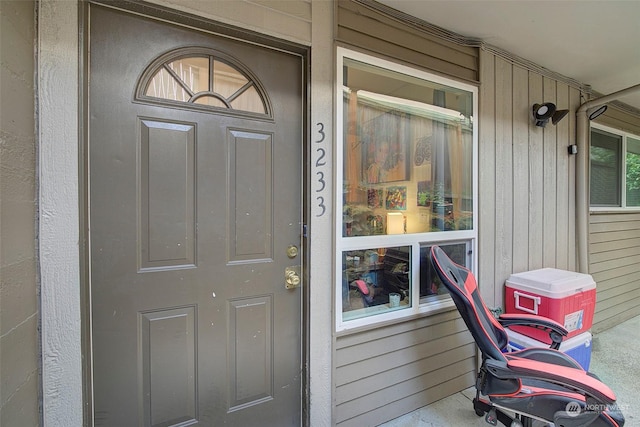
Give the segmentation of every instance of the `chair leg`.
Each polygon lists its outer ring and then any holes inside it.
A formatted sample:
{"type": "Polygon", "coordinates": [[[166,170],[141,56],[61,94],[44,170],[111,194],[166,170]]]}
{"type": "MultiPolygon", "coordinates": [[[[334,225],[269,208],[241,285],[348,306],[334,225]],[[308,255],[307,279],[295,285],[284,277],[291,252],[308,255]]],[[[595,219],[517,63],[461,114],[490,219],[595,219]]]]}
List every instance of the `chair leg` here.
{"type": "MultiPolygon", "coordinates": [[[[495,421],[490,423],[496,426],[497,422],[498,422],[507,427],[513,426],[515,419],[500,410],[496,408],[492,405],[482,400],[478,397],[473,399],[474,410],[477,416],[483,416],[489,412],[493,412],[490,417],[495,421]]],[[[529,420],[530,424],[521,424],[525,427],[533,427],[531,418],[529,420]]],[[[489,423],[489,420],[486,421],[489,423]]]]}
{"type": "MultiPolygon", "coordinates": [[[[513,418],[499,410],[496,410],[496,416],[498,421],[508,427],[533,427],[534,423],[534,419],[521,415],[517,415],[513,418]]],[[[473,400],[474,410],[477,416],[482,417],[494,408],[492,405],[480,399],[480,393],[477,389],[476,396],[473,400]]]]}
{"type": "Polygon", "coordinates": [[[522,416],[520,420],[522,423],[523,427],[533,427],[533,419],[525,416],[522,416]]]}
{"type": "MultiPolygon", "coordinates": [[[[498,421],[504,425],[510,427],[514,426],[521,427],[533,427],[534,419],[521,415],[516,415],[516,418],[512,418],[506,414],[499,410],[496,410],[496,416],[498,421]]],[[[480,399],[480,393],[479,389],[476,389],[476,395],[473,400],[474,410],[477,416],[482,417],[494,408],[494,406],[480,399]]],[[[481,381],[481,375],[479,375],[479,381],[481,381]]]]}
{"type": "Polygon", "coordinates": [[[533,427],[533,419],[525,416],[523,415],[516,415],[516,418],[512,421],[511,426],[512,427],[533,427]]]}
{"type": "Polygon", "coordinates": [[[478,395],[477,397],[473,399],[474,410],[477,416],[484,416],[484,414],[488,412],[492,407],[492,406],[479,399],[478,395]]]}

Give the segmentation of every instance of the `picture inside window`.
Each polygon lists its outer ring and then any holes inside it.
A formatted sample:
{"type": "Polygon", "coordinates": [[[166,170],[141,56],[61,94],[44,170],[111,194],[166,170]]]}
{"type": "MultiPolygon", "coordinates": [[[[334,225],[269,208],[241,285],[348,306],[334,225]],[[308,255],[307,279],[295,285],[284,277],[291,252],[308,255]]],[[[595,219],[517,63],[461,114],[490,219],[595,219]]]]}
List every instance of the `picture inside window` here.
{"type": "Polygon", "coordinates": [[[343,69],[343,237],[389,234],[420,233],[434,231],[467,230],[472,228],[473,216],[472,172],[473,152],[472,94],[467,91],[406,75],[350,59],[345,58],[343,69]]]}

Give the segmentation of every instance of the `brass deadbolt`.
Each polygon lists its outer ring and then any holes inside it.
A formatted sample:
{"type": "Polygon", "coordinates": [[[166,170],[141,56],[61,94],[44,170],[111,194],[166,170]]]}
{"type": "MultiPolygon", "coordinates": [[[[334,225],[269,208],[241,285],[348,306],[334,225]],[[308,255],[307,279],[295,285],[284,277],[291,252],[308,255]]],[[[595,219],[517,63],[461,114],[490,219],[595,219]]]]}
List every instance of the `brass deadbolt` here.
{"type": "Polygon", "coordinates": [[[287,249],[287,256],[292,259],[296,257],[298,254],[298,250],[297,246],[293,245],[290,245],[287,249]]]}

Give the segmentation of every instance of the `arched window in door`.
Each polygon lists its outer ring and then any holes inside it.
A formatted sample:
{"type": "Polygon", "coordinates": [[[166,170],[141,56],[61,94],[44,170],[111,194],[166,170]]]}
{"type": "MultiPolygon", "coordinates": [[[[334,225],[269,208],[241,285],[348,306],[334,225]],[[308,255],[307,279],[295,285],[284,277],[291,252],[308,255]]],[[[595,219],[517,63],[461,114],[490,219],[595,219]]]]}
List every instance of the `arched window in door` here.
{"type": "Polygon", "coordinates": [[[227,55],[205,48],[183,48],[163,55],[152,62],[141,75],[136,92],[136,99],[140,101],[191,108],[234,113],[246,113],[271,116],[271,110],[268,98],[261,84],[249,69],[227,55]]]}

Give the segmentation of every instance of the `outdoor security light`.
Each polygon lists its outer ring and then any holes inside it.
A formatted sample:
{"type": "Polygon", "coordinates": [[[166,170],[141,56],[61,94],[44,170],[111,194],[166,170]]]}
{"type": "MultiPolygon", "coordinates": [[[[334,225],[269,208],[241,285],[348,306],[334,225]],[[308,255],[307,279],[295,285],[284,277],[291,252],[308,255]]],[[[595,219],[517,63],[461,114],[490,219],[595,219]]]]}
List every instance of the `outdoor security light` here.
{"type": "Polygon", "coordinates": [[[542,104],[533,104],[533,118],[534,116],[536,126],[545,127],[548,121],[552,116],[556,108],[554,104],[550,103],[546,103],[542,104]]]}
{"type": "Polygon", "coordinates": [[[565,110],[567,109],[563,110],[556,110],[552,117],[552,124],[555,125],[563,118],[568,114],[569,110],[565,110]]]}
{"type": "Polygon", "coordinates": [[[532,108],[533,117],[535,121],[536,126],[545,127],[549,119],[551,119],[554,126],[563,118],[568,114],[569,110],[557,110],[555,104],[548,102],[543,104],[534,104],[532,108]]]}
{"type": "Polygon", "coordinates": [[[587,112],[589,120],[593,120],[602,114],[607,110],[608,106],[606,104],[601,106],[587,112]]]}

